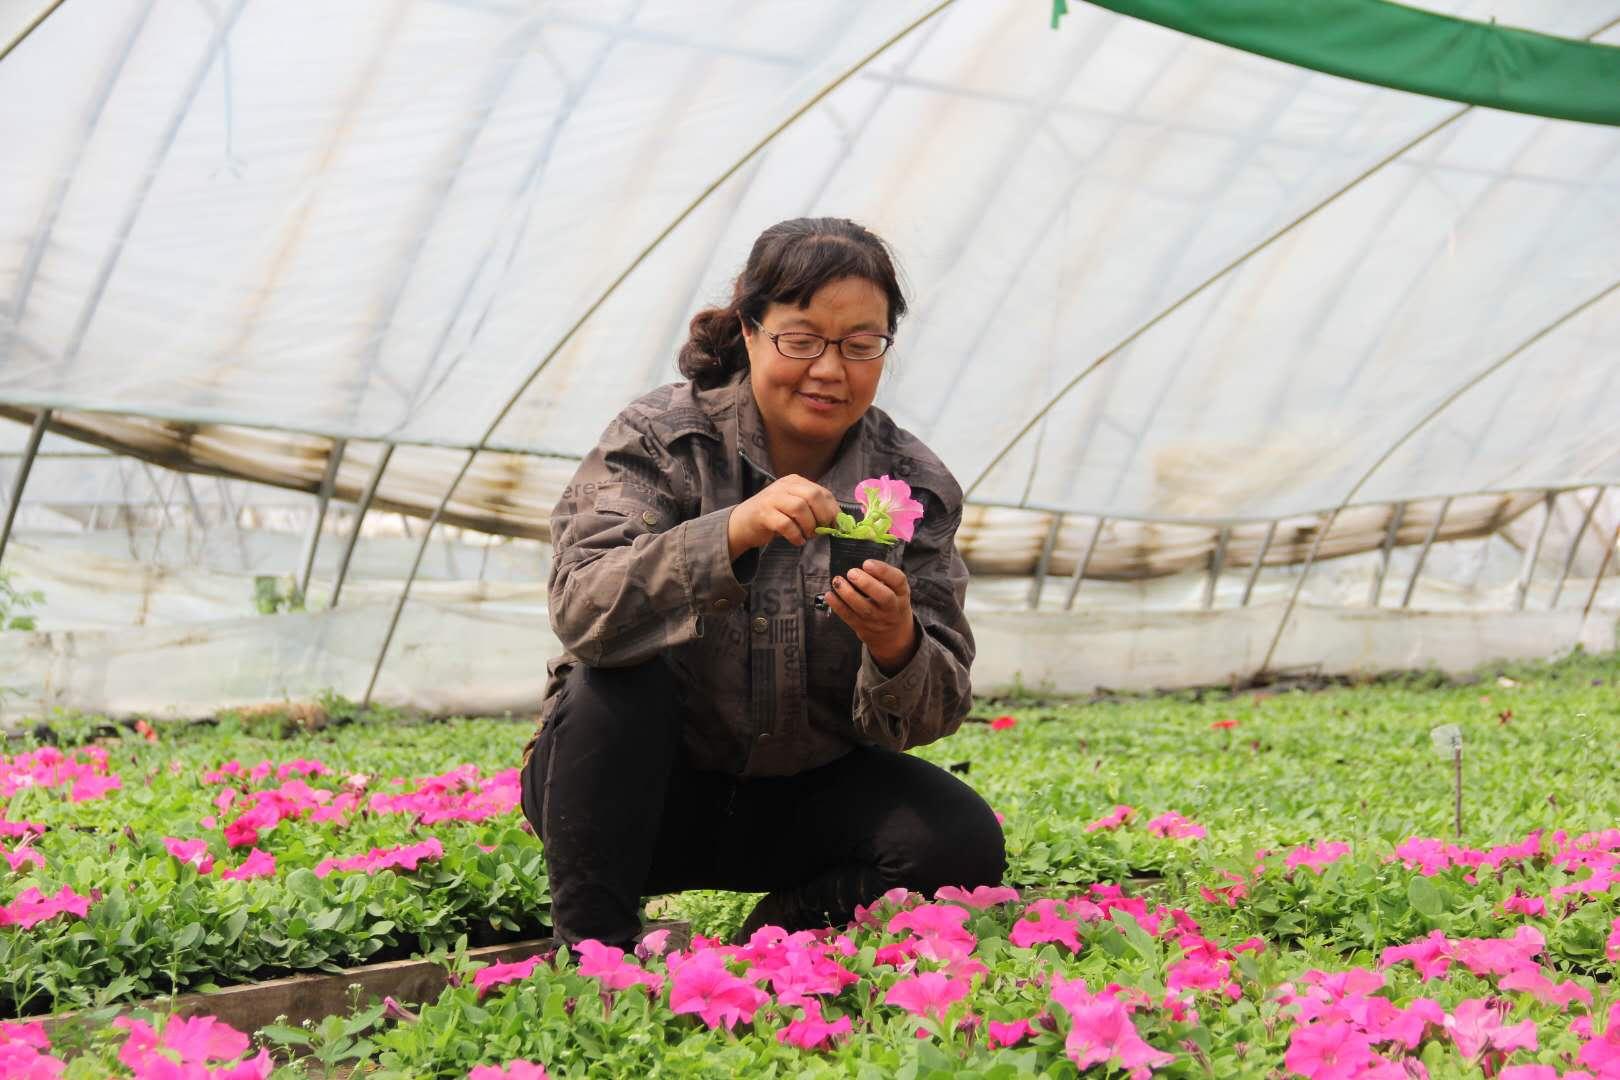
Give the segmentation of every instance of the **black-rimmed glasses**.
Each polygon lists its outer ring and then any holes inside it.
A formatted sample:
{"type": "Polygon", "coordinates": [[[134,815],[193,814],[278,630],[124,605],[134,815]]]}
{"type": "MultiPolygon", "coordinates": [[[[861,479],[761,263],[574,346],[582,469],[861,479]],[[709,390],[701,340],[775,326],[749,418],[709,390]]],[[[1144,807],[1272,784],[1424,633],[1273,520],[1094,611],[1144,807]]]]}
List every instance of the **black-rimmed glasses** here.
{"type": "Polygon", "coordinates": [[[790,359],[810,360],[820,357],[829,345],[836,345],[844,359],[852,361],[870,361],[882,357],[893,344],[892,336],[872,332],[861,332],[834,339],[813,333],[797,331],[773,333],[765,329],[758,320],[753,320],[757,328],[767,336],[781,355],[790,359]]]}

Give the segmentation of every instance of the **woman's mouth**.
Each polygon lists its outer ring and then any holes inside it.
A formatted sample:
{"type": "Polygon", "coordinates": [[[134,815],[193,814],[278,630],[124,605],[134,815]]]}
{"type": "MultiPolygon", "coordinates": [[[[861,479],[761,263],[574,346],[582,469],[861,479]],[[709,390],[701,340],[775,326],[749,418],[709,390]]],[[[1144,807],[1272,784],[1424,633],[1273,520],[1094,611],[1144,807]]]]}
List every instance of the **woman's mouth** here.
{"type": "Polygon", "coordinates": [[[831,411],[843,403],[843,399],[830,396],[810,393],[800,391],[795,394],[810,408],[817,411],[831,411]]]}

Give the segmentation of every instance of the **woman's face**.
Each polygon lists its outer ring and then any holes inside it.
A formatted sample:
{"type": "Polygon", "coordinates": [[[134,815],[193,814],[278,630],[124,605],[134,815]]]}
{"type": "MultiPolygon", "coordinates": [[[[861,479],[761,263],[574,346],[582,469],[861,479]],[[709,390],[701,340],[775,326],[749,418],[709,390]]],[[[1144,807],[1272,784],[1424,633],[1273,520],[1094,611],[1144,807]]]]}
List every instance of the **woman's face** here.
{"type": "MultiPolygon", "coordinates": [[[[838,347],[831,344],[813,361],[783,357],[767,334],[744,322],[744,337],[749,356],[751,386],[770,439],[808,448],[834,448],[847,430],[861,418],[874,398],[886,357],[862,361],[846,361],[838,347]]],[[[888,304],[886,295],[876,284],[864,278],[852,277],[833,280],[816,291],[805,308],[773,302],[759,321],[769,333],[808,332],[834,339],[861,332],[888,334],[888,304]]]]}

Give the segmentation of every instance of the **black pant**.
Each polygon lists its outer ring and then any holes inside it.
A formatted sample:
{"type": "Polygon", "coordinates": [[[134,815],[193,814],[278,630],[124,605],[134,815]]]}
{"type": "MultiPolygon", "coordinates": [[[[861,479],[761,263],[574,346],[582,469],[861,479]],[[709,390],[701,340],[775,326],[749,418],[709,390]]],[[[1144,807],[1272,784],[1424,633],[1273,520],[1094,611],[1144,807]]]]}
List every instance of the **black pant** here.
{"type": "Polygon", "coordinates": [[[829,764],[787,777],[741,779],[687,767],[681,749],[683,716],[674,676],[662,659],[632,667],[613,669],[573,667],[523,774],[522,809],[544,844],[556,935],[570,944],[589,938],[626,948],[641,928],[637,913],[643,896],[700,888],[768,892],[755,915],[792,930],[847,923],[856,904],[866,904],[899,885],[930,895],[940,886],[998,884],[1006,868],[1003,835],[992,810],[978,794],[950,773],[911,755],[861,747],[829,764]]]}

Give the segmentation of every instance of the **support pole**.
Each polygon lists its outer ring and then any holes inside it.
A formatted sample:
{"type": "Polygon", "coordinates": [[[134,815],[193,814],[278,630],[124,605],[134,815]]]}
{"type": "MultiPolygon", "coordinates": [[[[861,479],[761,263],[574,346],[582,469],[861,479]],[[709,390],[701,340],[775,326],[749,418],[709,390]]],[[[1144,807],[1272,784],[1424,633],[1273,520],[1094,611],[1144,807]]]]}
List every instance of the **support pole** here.
{"type": "Polygon", "coordinates": [[[355,511],[355,518],[338,565],[337,574],[331,597],[330,606],[336,608],[366,514],[374,498],[385,470],[395,449],[394,444],[388,443],[384,447],[355,511]]]}
{"type": "Polygon", "coordinates": [[[1380,553],[1380,561],[1369,594],[1368,606],[1376,608],[1380,605],[1382,591],[1389,567],[1392,553],[1405,512],[1406,504],[1403,500],[1394,504],[1380,553]]]}
{"type": "Polygon", "coordinates": [[[1032,610],[1038,610],[1040,597],[1049,568],[1052,555],[1065,517],[1061,512],[1054,515],[1043,544],[1028,595],[1028,607],[1032,610]]]}
{"type": "Polygon", "coordinates": [[[1528,592],[1548,530],[1553,519],[1558,493],[1549,491],[1544,498],[1544,517],[1533,544],[1527,551],[1516,585],[1514,611],[1524,610],[1528,592]]]}
{"type": "Polygon", "coordinates": [[[1263,567],[1265,558],[1274,539],[1278,525],[1274,519],[1269,524],[1260,548],[1252,563],[1245,585],[1241,600],[1240,606],[1244,607],[1248,606],[1259,575],[1263,567]]]}
{"type": "Polygon", "coordinates": [[[1436,516],[1426,536],[1404,593],[1400,607],[1404,609],[1408,608],[1414,594],[1416,586],[1429,553],[1452,503],[1452,497],[1448,496],[1443,501],[1436,516]]]}
{"type": "Polygon", "coordinates": [[[340,438],[333,441],[318,492],[316,512],[305,541],[298,584],[299,596],[307,598],[309,586],[324,524],[336,479],[348,441],[340,438]]]}
{"type": "Polygon", "coordinates": [[[1097,546],[1106,518],[1099,515],[1081,556],[1077,561],[1075,569],[1071,577],[1064,605],[1064,610],[1071,610],[1097,546]]]}
{"type": "Polygon", "coordinates": [[[1219,529],[1216,545],[1212,553],[1202,600],[1202,609],[1207,611],[1212,609],[1215,598],[1218,580],[1223,571],[1232,532],[1230,525],[1219,529]]]}
{"type": "Polygon", "coordinates": [[[0,561],[4,557],[25,486],[38,452],[39,447],[51,416],[51,410],[47,408],[40,411],[35,418],[26,444],[19,460],[16,476],[8,503],[3,525],[0,529],[0,561]]]}
{"type": "Polygon", "coordinates": [[[1583,619],[1589,614],[1595,602],[1604,575],[1612,559],[1616,545],[1620,543],[1620,526],[1617,526],[1606,548],[1598,570],[1595,576],[1583,609],[1583,619]]]}
{"type": "Polygon", "coordinates": [[[1605,488],[1600,486],[1595,490],[1592,500],[1585,509],[1580,526],[1576,531],[1565,559],[1549,605],[1549,611],[1556,608],[1576,557],[1581,542],[1590,524],[1598,504],[1602,500],[1605,488]]]}

